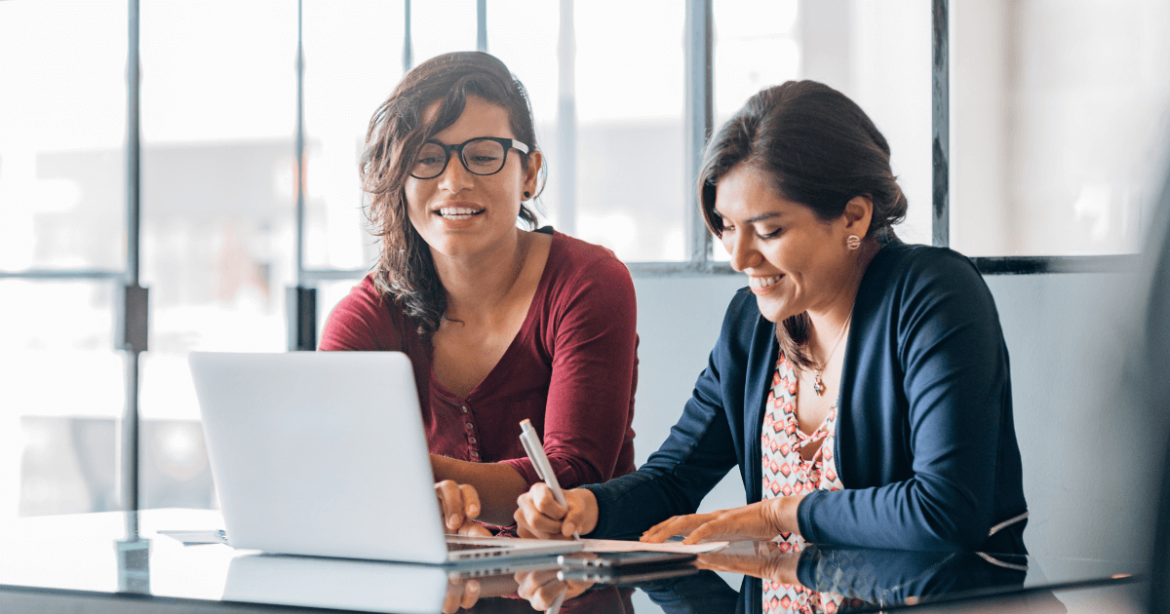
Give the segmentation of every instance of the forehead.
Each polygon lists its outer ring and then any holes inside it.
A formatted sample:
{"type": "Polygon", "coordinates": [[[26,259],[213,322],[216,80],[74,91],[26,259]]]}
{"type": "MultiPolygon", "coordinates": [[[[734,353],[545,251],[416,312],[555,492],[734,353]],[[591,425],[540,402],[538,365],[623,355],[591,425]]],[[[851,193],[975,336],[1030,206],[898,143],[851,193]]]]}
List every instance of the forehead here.
{"type": "Polygon", "coordinates": [[[749,164],[739,164],[726,173],[719,180],[716,187],[715,209],[717,214],[725,218],[735,220],[748,220],[765,216],[782,216],[789,217],[808,212],[808,208],[781,196],[775,187],[773,178],[763,171],[749,164]]]}
{"type": "MultiPolygon", "coordinates": [[[[461,143],[474,138],[487,136],[505,138],[515,138],[510,126],[509,114],[505,108],[476,96],[467,96],[463,111],[455,122],[434,135],[433,140],[450,145],[461,143]]],[[[438,111],[443,101],[437,100],[430,104],[423,114],[424,121],[429,121],[438,111]]]]}

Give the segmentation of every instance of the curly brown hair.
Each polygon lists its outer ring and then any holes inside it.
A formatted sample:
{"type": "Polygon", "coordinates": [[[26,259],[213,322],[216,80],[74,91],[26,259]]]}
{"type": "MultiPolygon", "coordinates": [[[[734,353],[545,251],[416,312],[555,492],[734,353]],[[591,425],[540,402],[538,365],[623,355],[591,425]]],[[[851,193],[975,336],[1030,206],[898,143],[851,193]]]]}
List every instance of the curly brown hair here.
{"type": "MultiPolygon", "coordinates": [[[[386,101],[376,110],[370,122],[359,167],[364,191],[371,196],[366,211],[373,233],[381,239],[380,255],[373,272],[374,285],[381,295],[394,301],[416,323],[419,336],[429,337],[436,331],[446,310],[446,293],[437,274],[428,246],[410,221],[404,188],[419,148],[436,134],[456,122],[462,113],[468,96],[476,96],[507,110],[511,132],[534,152],[538,150],[530,104],[524,87],[498,58],[482,52],[456,52],[438,56],[421,64],[405,75],[386,101]],[[426,114],[425,110],[436,101],[440,101],[437,112],[426,114]]],[[[535,227],[537,218],[529,207],[521,203],[519,216],[529,228],[535,227]]],[[[520,154],[523,169],[528,170],[530,154],[520,154]]]]}

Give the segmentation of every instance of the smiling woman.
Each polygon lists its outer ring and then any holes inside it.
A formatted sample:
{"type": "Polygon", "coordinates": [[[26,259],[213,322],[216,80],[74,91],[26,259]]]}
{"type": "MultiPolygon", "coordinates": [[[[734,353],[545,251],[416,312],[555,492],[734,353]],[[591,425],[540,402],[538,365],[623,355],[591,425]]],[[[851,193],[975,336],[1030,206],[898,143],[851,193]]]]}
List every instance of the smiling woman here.
{"type": "Polygon", "coordinates": [[[409,72],[372,118],[361,166],[364,188],[372,198],[368,215],[383,243],[377,267],[332,311],[319,345],[322,350],[403,351],[412,361],[437,484],[449,530],[485,533],[473,516],[497,525],[510,524],[518,496],[539,479],[520,442],[519,421],[526,419],[543,432],[543,446],[560,483],[574,486],[602,481],[633,471],[632,408],[636,374],[636,305],[630,272],[610,251],[544,228],[533,232],[536,218],[525,203],[540,193],[543,156],[535,140],[530,107],[522,86],[499,60],[485,53],[465,52],[437,56],[409,72]]]}
{"type": "Polygon", "coordinates": [[[952,250],[902,244],[889,227],[905,214],[906,201],[889,166],[889,144],[862,110],[845,95],[817,82],[789,82],[759,92],[711,139],[701,176],[701,205],[710,230],[727,246],[733,268],[748,275],[748,287],[734,296],[709,362],[671,435],[635,474],[564,493],[567,506],[558,505],[541,483],[522,496],[516,516],[521,536],[564,537],[576,531],[594,537],[638,537],[651,543],[686,534],[686,543],[743,537],[776,540],[784,552],[799,550],[807,542],[902,550],[1024,553],[1023,531],[1027,516],[1020,456],[1014,430],[1008,357],[993,299],[973,263],[952,250]],[[694,514],[702,498],[737,464],[747,492],[749,505],[707,514],[694,514]]]}

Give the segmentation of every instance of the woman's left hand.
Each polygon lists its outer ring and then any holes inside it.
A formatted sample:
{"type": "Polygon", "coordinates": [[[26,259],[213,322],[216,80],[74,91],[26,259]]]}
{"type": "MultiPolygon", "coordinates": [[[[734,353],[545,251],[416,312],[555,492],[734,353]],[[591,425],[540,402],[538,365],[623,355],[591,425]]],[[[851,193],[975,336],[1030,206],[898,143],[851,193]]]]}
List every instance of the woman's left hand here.
{"type": "Polygon", "coordinates": [[[675,535],[686,535],[683,544],[695,544],[705,540],[771,539],[782,533],[799,533],[797,510],[805,495],[771,499],[740,507],[703,514],[696,514],[673,517],[652,527],[643,534],[639,541],[650,543],[660,543],[675,535]]]}

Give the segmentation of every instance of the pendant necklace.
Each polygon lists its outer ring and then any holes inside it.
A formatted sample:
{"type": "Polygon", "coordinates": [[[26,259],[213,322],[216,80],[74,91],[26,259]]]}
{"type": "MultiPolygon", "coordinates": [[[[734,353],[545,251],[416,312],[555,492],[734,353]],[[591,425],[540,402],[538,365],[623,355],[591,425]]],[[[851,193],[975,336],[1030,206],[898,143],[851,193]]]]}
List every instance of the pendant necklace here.
{"type": "Polygon", "coordinates": [[[822,380],[822,375],[827,364],[831,359],[844,336],[844,334],[849,325],[852,315],[851,311],[849,316],[844,324],[834,345],[829,353],[819,366],[814,369],[814,375],[813,390],[818,395],[823,395],[825,390],[825,386],[822,380]]]}

